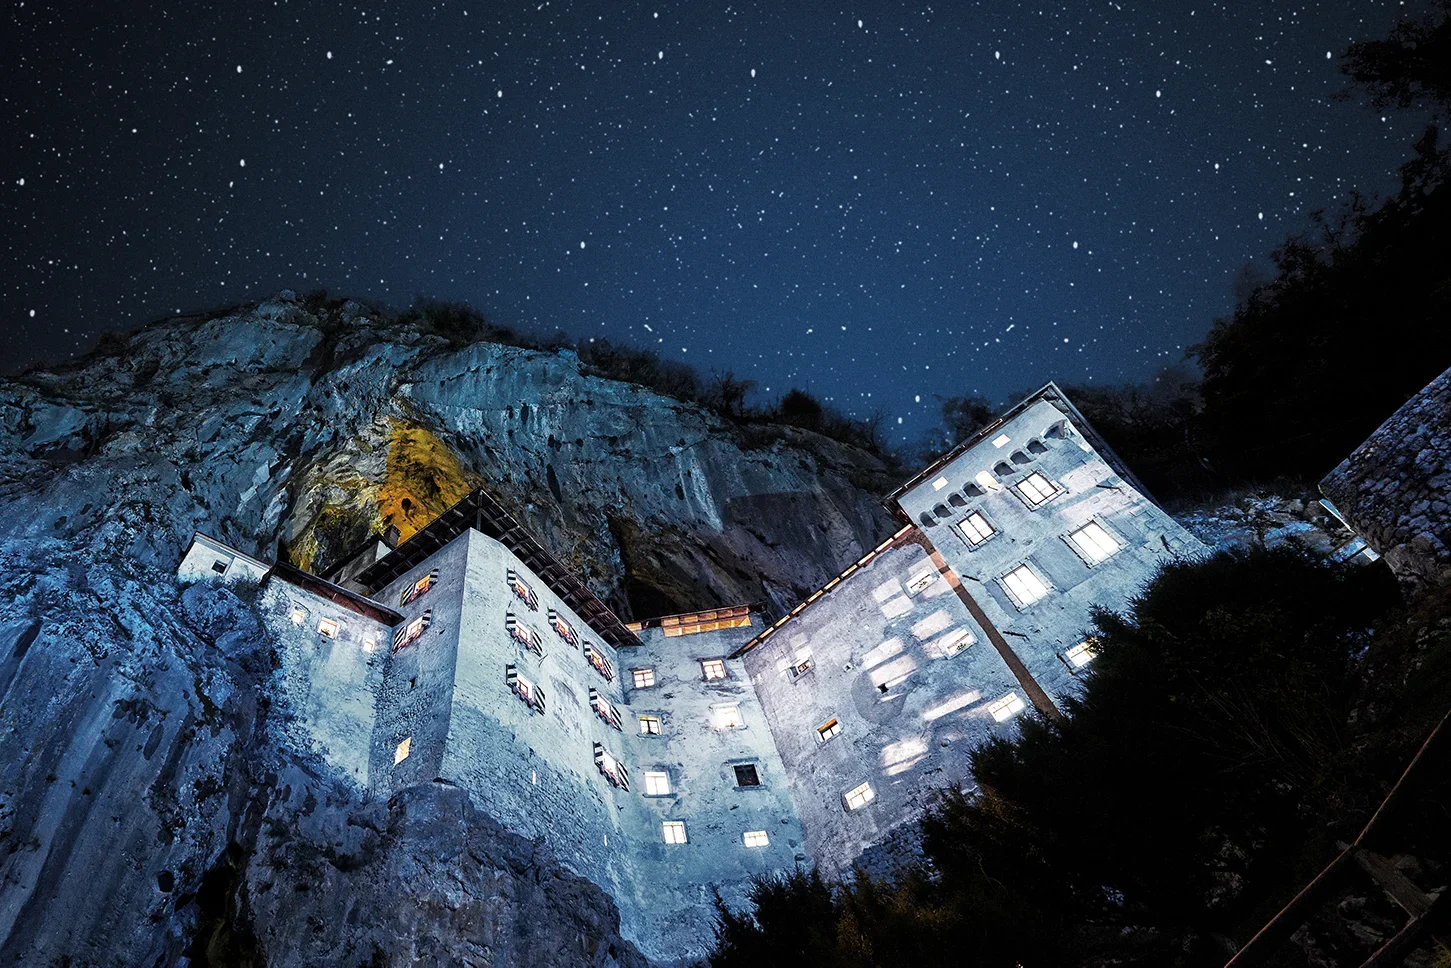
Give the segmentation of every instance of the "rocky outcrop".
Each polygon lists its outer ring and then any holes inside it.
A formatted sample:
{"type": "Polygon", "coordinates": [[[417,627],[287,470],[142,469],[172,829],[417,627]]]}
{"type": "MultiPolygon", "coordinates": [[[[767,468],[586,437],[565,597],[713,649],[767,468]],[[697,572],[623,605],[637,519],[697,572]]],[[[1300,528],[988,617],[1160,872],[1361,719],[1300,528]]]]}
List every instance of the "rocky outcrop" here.
{"type": "Polygon", "coordinates": [[[1403,581],[1413,586],[1430,583],[1451,567],[1451,370],[1447,370],[1400,408],[1321,482],[1321,490],[1403,581]]]}
{"type": "Polygon", "coordinates": [[[482,482],[626,616],[766,599],[787,607],[876,544],[891,528],[876,496],[890,486],[878,459],[797,428],[738,427],[705,410],[588,373],[575,356],[492,344],[454,347],[443,339],[371,319],[358,304],[304,305],[286,296],[218,317],[172,319],[132,335],[123,351],[0,382],[0,964],[481,965],[642,965],[606,895],[476,809],[461,790],[437,783],[373,801],[291,740],[289,694],[275,682],[280,659],[261,632],[252,589],[177,585],[173,570],[194,528],[266,559],[281,553],[319,569],[389,522],[406,534],[482,482]]]}

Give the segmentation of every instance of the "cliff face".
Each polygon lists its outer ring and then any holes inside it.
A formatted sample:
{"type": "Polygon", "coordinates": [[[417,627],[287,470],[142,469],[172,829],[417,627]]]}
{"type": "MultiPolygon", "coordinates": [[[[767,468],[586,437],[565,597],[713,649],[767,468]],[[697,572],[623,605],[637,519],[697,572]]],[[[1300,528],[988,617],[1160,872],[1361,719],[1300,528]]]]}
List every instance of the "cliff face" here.
{"type": "Polygon", "coordinates": [[[0,383],[0,963],[117,964],[643,964],[619,933],[613,903],[594,886],[565,872],[547,854],[477,813],[462,792],[441,783],[372,802],[287,740],[288,703],[274,681],[277,663],[245,588],[178,587],[172,572],[194,528],[268,559],[281,542],[295,561],[319,569],[389,522],[408,535],[477,483],[485,483],[626,617],[768,598],[787,606],[875,544],[891,528],[875,497],[891,484],[875,458],[794,428],[742,432],[705,412],[634,386],[586,375],[575,357],[488,344],[454,348],[441,339],[372,322],[352,303],[322,314],[283,297],[223,318],[175,320],[143,330],[119,353],[0,383]]]}

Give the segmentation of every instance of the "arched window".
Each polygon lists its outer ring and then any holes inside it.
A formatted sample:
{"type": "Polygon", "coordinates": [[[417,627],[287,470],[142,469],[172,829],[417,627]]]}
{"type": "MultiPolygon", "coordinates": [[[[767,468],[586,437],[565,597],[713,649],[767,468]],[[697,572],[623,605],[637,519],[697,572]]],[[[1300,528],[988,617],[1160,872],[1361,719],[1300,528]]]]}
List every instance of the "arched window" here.
{"type": "Polygon", "coordinates": [[[1023,465],[1028,463],[1032,460],[1025,451],[1019,450],[1011,453],[1011,460],[1014,464],[1023,465]]]}
{"type": "Polygon", "coordinates": [[[1040,440],[1035,438],[1028,443],[1027,448],[1030,454],[1039,455],[1047,453],[1048,447],[1040,440]]]}
{"type": "Polygon", "coordinates": [[[995,465],[994,472],[1001,480],[1011,476],[1014,472],[1013,468],[1007,461],[1001,461],[995,465]]]}

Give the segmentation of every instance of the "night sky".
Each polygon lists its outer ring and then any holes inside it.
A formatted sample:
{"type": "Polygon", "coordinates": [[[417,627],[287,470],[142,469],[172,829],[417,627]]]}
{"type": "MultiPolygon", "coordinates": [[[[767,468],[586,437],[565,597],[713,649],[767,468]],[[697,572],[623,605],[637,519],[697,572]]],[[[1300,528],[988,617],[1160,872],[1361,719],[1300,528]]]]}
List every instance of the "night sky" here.
{"type": "Polygon", "coordinates": [[[1231,304],[1234,276],[1351,189],[1386,191],[1422,123],[1327,97],[1345,86],[1336,61],[1349,41],[1383,36],[1407,7],[1393,2],[1279,3],[870,3],[321,3],[54,4],[12,0],[7,15],[0,293],[6,369],[87,349],[99,334],[164,315],[322,287],[403,307],[417,294],[472,302],[500,324],[653,347],[667,357],[757,380],[764,397],[801,385],[857,415],[882,410],[894,432],[914,437],[939,416],[941,396],[976,391],[996,399],[1051,378],[1065,383],[1139,381],[1179,358],[1231,304]]]}

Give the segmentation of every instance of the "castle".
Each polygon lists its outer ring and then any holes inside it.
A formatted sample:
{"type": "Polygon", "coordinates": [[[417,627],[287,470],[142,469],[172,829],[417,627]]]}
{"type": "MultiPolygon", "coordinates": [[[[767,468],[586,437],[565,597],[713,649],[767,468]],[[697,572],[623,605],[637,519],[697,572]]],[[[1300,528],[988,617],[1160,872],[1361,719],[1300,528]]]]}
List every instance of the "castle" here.
{"type": "Polygon", "coordinates": [[[1205,550],[1156,504],[1056,386],[1049,383],[888,496],[901,529],[773,625],[750,605],[624,624],[484,490],[475,492],[395,548],[378,538],[323,576],[253,558],[197,533],[177,570],[182,579],[255,579],[281,659],[281,683],[295,716],[285,727],[363,789],[384,797],[410,785],[444,781],[467,789],[481,809],[524,836],[544,839],[566,866],[608,890],[620,907],[622,930],[653,961],[698,957],[710,944],[714,892],[740,907],[754,876],[813,863],[838,871],[904,833],[935,791],[968,777],[971,750],[1031,708],[1050,718],[1094,654],[1086,633],[1094,606],[1121,610],[1163,563],[1205,550]]]}

